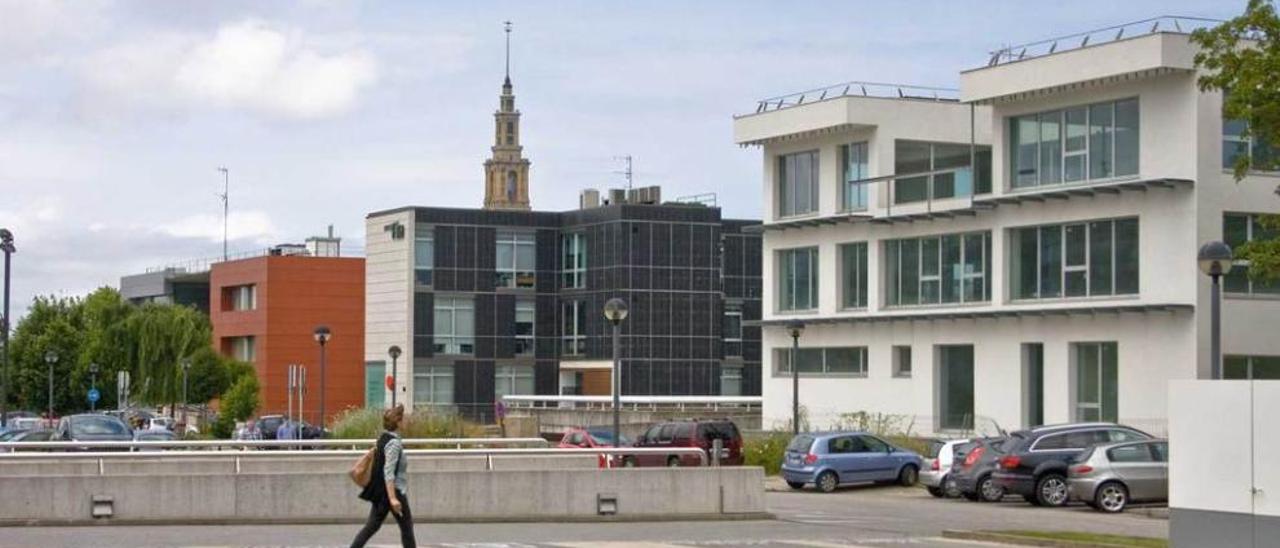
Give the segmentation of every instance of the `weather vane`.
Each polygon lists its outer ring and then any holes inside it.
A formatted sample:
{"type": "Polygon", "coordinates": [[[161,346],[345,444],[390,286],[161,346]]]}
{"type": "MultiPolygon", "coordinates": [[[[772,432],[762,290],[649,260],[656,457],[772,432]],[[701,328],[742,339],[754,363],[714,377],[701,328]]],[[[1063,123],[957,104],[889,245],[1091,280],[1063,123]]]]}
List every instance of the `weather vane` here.
{"type": "Polygon", "coordinates": [[[509,79],[510,44],[510,34],[512,30],[512,22],[508,21],[504,21],[504,31],[506,34],[506,51],[505,74],[509,79]]]}

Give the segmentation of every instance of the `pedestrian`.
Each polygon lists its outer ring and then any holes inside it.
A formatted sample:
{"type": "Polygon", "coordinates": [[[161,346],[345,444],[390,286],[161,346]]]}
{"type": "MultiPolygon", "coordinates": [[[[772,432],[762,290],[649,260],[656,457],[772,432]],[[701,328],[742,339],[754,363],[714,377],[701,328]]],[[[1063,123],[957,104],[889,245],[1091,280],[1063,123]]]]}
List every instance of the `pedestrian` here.
{"type": "Polygon", "coordinates": [[[283,420],[277,429],[276,434],[276,440],[288,440],[293,438],[291,425],[291,421],[287,420],[283,420]]]}
{"type": "Polygon", "coordinates": [[[372,476],[359,497],[372,503],[368,519],[351,544],[351,548],[361,548],[379,530],[388,513],[392,513],[399,527],[402,548],[416,548],[411,511],[407,495],[407,460],[403,454],[403,443],[399,433],[405,424],[404,405],[397,405],[383,412],[383,425],[385,430],[378,439],[372,465],[372,476]]]}

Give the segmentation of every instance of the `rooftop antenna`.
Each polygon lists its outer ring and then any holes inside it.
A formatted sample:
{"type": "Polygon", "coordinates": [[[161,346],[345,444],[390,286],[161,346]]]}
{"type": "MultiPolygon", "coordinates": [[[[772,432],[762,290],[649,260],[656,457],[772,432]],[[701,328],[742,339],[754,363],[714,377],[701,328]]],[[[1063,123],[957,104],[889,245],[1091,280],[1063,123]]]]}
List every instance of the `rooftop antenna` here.
{"type": "Polygon", "coordinates": [[[512,29],[512,22],[508,21],[504,21],[504,31],[506,35],[506,45],[505,68],[505,77],[509,82],[510,40],[510,36],[512,29]]]}
{"type": "Polygon", "coordinates": [[[623,156],[615,156],[613,159],[623,161],[625,164],[625,169],[621,171],[615,171],[612,173],[624,175],[626,183],[626,187],[629,191],[632,187],[633,181],[633,174],[632,164],[633,158],[630,154],[623,156]]]}
{"type": "Polygon", "coordinates": [[[225,262],[229,259],[228,250],[228,227],[229,205],[229,169],[221,166],[216,169],[224,174],[224,192],[220,194],[216,194],[222,201],[224,208],[224,222],[223,261],[225,262]]]}

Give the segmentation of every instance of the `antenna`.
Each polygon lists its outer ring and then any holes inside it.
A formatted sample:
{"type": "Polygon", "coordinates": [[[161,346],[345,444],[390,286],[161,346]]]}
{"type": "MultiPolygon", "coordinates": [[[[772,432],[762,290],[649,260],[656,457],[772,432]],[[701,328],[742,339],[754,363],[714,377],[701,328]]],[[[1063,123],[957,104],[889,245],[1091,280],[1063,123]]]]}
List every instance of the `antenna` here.
{"type": "Polygon", "coordinates": [[[229,206],[229,169],[221,166],[216,169],[224,174],[224,192],[220,194],[215,194],[222,200],[224,207],[224,239],[223,244],[224,249],[223,258],[224,263],[228,260],[228,228],[229,206]]]}
{"type": "Polygon", "coordinates": [[[504,31],[506,35],[506,46],[505,69],[505,77],[509,80],[510,50],[510,36],[512,29],[512,22],[508,21],[504,21],[504,31]]]}
{"type": "Polygon", "coordinates": [[[633,158],[630,154],[623,156],[615,156],[613,160],[625,162],[625,169],[621,171],[615,171],[612,173],[623,175],[626,182],[626,187],[629,191],[632,187],[634,173],[632,167],[633,158]]]}

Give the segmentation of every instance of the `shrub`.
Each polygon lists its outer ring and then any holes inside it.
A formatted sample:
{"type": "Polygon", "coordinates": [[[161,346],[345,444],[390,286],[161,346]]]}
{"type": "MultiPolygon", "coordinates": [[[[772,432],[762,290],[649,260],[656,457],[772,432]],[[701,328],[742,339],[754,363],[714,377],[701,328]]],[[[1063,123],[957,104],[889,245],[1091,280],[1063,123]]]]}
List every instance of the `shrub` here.
{"type": "Polygon", "coordinates": [[[780,473],[780,467],[788,444],[792,436],[789,432],[781,431],[771,431],[757,435],[753,435],[744,439],[743,450],[745,465],[750,466],[760,466],[764,468],[766,475],[776,475],[780,473]]]}
{"type": "MultiPolygon", "coordinates": [[[[486,436],[483,427],[458,415],[425,410],[414,410],[409,415],[405,429],[401,434],[404,438],[473,438],[486,436]]],[[[384,410],[380,408],[353,408],[343,412],[334,420],[330,428],[333,437],[341,439],[367,439],[376,438],[382,431],[382,414],[384,410]]]]}

